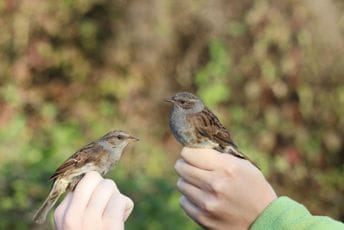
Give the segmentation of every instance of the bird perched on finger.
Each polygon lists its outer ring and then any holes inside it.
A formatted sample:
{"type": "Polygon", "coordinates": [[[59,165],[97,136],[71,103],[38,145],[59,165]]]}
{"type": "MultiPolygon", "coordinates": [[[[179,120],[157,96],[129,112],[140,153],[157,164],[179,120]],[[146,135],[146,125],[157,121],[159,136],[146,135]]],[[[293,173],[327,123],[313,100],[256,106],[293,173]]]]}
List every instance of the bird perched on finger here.
{"type": "Polygon", "coordinates": [[[165,99],[165,101],[172,104],[172,109],[169,122],[170,128],[177,141],[181,143],[184,146],[194,148],[211,148],[223,153],[228,153],[239,158],[249,160],[245,155],[238,150],[237,146],[234,143],[229,132],[220,122],[216,115],[210,110],[206,106],[200,98],[188,92],[179,92],[173,96],[165,99]]]}
{"type": "Polygon", "coordinates": [[[58,199],[65,191],[73,191],[86,172],[93,171],[97,171],[103,176],[115,165],[118,163],[125,148],[129,142],[139,140],[123,131],[114,130],[109,132],[99,139],[85,146],[76,152],[61,165],[50,178],[54,183],[48,196],[42,205],[35,214],[33,220],[37,223],[43,223],[46,219],[47,215],[58,199]]]}

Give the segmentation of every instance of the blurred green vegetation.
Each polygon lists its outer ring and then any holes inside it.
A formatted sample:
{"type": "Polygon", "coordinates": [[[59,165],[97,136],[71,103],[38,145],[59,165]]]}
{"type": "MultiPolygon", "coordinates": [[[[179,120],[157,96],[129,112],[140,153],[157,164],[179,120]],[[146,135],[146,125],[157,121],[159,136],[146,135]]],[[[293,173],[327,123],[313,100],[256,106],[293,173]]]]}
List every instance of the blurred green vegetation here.
{"type": "Polygon", "coordinates": [[[170,134],[168,127],[168,106],[162,103],[162,99],[178,91],[191,91],[202,97],[231,131],[238,146],[261,166],[265,175],[280,195],[287,195],[305,204],[314,214],[327,215],[340,220],[344,220],[344,49],[344,5],[341,0],[327,1],[265,0],[243,1],[120,0],[116,1],[93,0],[73,1],[67,0],[55,1],[37,0],[31,1],[7,0],[0,3],[0,229],[52,229],[52,218],[43,226],[32,225],[31,217],[48,193],[50,186],[48,178],[61,163],[77,149],[111,129],[123,129],[139,137],[141,141],[128,149],[118,168],[107,175],[115,180],[121,190],[135,201],[135,209],[127,224],[127,229],[177,229],[199,229],[184,214],[179,205],[179,195],[175,188],[177,178],[172,168],[181,148],[170,134]]]}

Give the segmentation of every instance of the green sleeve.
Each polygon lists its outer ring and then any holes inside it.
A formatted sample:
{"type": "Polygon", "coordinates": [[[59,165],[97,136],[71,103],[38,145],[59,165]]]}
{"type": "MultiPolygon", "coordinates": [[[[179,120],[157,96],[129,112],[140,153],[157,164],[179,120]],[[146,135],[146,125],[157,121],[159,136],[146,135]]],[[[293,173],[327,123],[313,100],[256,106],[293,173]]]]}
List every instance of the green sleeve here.
{"type": "Polygon", "coordinates": [[[344,224],[340,222],[324,216],[315,216],[311,215],[307,209],[302,205],[287,197],[280,197],[271,203],[255,221],[252,225],[250,229],[253,230],[265,230],[270,229],[287,230],[297,230],[314,229],[325,230],[329,229],[334,230],[344,230],[344,224]]]}

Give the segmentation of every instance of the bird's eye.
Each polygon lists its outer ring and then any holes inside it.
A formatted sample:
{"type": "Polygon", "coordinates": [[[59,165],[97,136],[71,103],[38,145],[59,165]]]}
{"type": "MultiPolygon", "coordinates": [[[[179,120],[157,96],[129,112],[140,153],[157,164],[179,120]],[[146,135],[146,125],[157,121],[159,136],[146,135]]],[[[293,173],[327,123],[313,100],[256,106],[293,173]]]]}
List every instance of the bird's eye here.
{"type": "Polygon", "coordinates": [[[122,135],[118,135],[117,138],[117,139],[122,140],[123,138],[123,136],[122,135]]]}
{"type": "Polygon", "coordinates": [[[185,104],[187,102],[184,100],[180,100],[181,105],[182,104],[185,104]]]}

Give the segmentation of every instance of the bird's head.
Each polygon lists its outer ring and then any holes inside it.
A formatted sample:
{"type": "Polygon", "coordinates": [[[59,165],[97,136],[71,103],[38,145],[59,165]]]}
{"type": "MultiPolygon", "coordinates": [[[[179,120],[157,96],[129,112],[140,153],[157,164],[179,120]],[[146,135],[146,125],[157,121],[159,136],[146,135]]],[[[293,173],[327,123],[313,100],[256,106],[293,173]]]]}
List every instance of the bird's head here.
{"type": "Polygon", "coordinates": [[[134,141],[138,141],[139,139],[133,136],[124,131],[118,130],[113,130],[104,135],[101,139],[113,146],[113,148],[119,147],[120,148],[124,148],[129,142],[134,141]]]}
{"type": "Polygon", "coordinates": [[[196,96],[188,92],[180,92],[176,94],[175,95],[165,99],[165,101],[173,104],[174,108],[179,109],[181,109],[187,112],[188,113],[196,113],[202,111],[204,107],[204,105],[201,99],[200,99],[196,96]]]}

